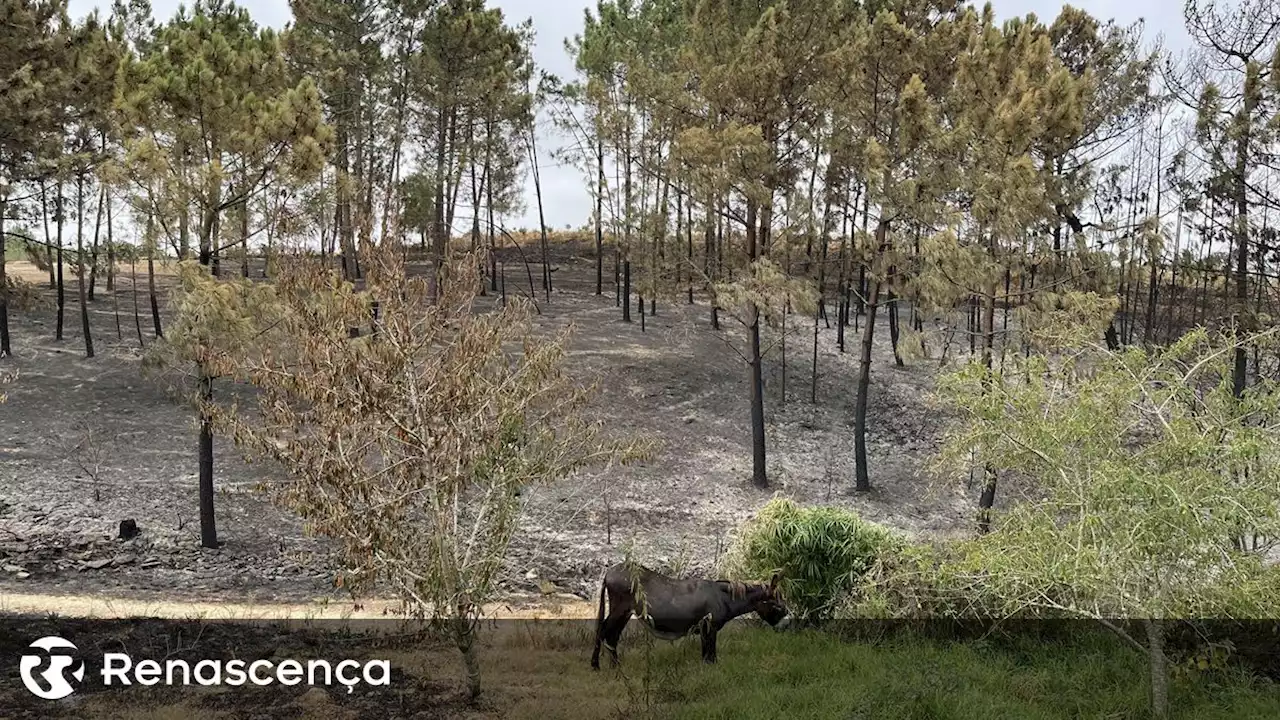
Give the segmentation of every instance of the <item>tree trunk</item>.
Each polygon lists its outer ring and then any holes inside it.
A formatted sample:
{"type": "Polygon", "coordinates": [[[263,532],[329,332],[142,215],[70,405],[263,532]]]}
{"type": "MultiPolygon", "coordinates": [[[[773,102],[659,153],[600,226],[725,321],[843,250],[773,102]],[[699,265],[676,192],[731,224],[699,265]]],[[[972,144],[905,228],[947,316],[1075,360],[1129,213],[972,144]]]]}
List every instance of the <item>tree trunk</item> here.
{"type": "Polygon", "coordinates": [[[245,199],[241,202],[240,215],[240,243],[242,255],[241,262],[241,271],[242,277],[247,278],[250,276],[249,253],[249,219],[250,214],[248,192],[248,188],[242,188],[241,192],[245,193],[245,199]]]}
{"type": "Polygon", "coordinates": [[[190,210],[188,205],[184,202],[182,206],[179,210],[179,236],[178,259],[181,261],[188,259],[190,252],[190,210]]]}
{"type": "Polygon", "coordinates": [[[715,199],[713,195],[708,195],[707,201],[704,234],[704,246],[703,273],[706,285],[706,290],[712,309],[714,326],[715,320],[714,314],[715,300],[714,294],[715,268],[714,262],[715,250],[716,219],[714,210],[715,206],[715,199]]]}
{"type": "Polygon", "coordinates": [[[0,195],[0,358],[6,358],[12,355],[9,322],[8,308],[9,294],[6,263],[6,240],[4,224],[8,206],[7,195],[0,195]]]}
{"type": "MultiPolygon", "coordinates": [[[[215,519],[214,494],[214,465],[212,419],[203,407],[200,412],[199,449],[199,510],[202,548],[218,548],[218,544],[215,519]]],[[[200,367],[199,372],[200,397],[203,403],[211,403],[213,398],[213,379],[200,367]]]]}
{"type": "Polygon", "coordinates": [[[900,331],[899,320],[898,297],[891,289],[888,293],[888,314],[891,344],[891,347],[896,367],[903,367],[904,363],[901,356],[899,348],[900,331]]]}
{"type": "Polygon", "coordinates": [[[534,129],[531,124],[529,131],[530,142],[529,151],[535,191],[535,195],[538,211],[543,267],[543,284],[545,299],[549,304],[552,288],[551,269],[549,255],[548,239],[544,215],[534,129]]]}
{"type": "MultiPolygon", "coordinates": [[[[1255,100],[1253,93],[1246,92],[1242,113],[1244,130],[1237,141],[1235,171],[1233,179],[1234,184],[1236,265],[1235,309],[1234,313],[1238,319],[1248,312],[1248,255],[1249,251],[1248,188],[1248,156],[1251,138],[1247,129],[1252,121],[1255,100]]],[[[1247,355],[1243,337],[1238,337],[1234,353],[1232,380],[1233,397],[1242,398],[1246,385],[1247,355]]],[[[1252,321],[1246,321],[1237,331],[1249,332],[1253,330],[1252,321]]]]}
{"type": "Polygon", "coordinates": [[[154,239],[154,216],[148,213],[146,232],[146,237],[148,281],[148,293],[153,325],[154,337],[162,338],[163,334],[159,309],[155,278],[155,270],[154,261],[157,245],[154,239]]]}
{"type": "Polygon", "coordinates": [[[603,196],[605,185],[604,151],[603,135],[597,132],[597,140],[596,155],[598,172],[597,177],[597,186],[595,216],[596,269],[596,295],[602,295],[603,279],[603,196]]]}
{"type": "Polygon", "coordinates": [[[1180,201],[1175,226],[1175,231],[1171,267],[1170,291],[1168,301],[1167,322],[1165,340],[1171,343],[1175,326],[1175,318],[1177,306],[1178,288],[1178,271],[1180,252],[1180,243],[1183,220],[1183,207],[1180,201]]]}
{"type": "Polygon", "coordinates": [[[694,197],[691,190],[686,205],[686,225],[687,247],[687,257],[689,281],[687,289],[687,303],[690,305],[694,304],[694,248],[693,211],[694,197]]]}
{"type": "Polygon", "coordinates": [[[56,265],[57,269],[56,278],[56,303],[57,307],[56,318],[56,340],[61,341],[64,337],[65,311],[65,288],[63,267],[64,263],[63,240],[63,232],[65,216],[65,198],[63,192],[63,182],[60,177],[57,184],[56,209],[56,216],[55,220],[57,240],[56,265]]]}
{"type": "MultiPolygon", "coordinates": [[[[684,215],[683,194],[681,188],[677,185],[676,189],[675,232],[674,237],[675,247],[678,248],[682,237],[684,215]]],[[[683,266],[678,259],[673,263],[675,267],[675,291],[678,292],[683,279],[683,266]]],[[[691,264],[692,258],[692,245],[690,241],[686,258],[691,264]]]]}
{"type": "Polygon", "coordinates": [[[1168,661],[1165,653],[1163,621],[1155,619],[1145,619],[1144,623],[1146,628],[1150,674],[1150,699],[1152,716],[1158,720],[1165,720],[1169,715],[1168,661]]]}
{"type": "MultiPolygon", "coordinates": [[[[847,308],[845,300],[850,248],[850,208],[846,200],[843,214],[839,249],[837,259],[839,267],[837,282],[837,345],[842,354],[845,350],[845,329],[847,318],[847,308]]],[[[853,202],[854,212],[856,212],[857,200],[856,195],[853,202]]],[[[852,224],[856,227],[856,218],[852,224]]]]}
{"type": "MultiPolygon", "coordinates": [[[[496,231],[494,223],[494,208],[493,189],[494,183],[491,179],[485,186],[489,265],[490,283],[490,291],[498,292],[496,240],[496,231]]],[[[491,153],[493,130],[492,118],[486,118],[486,172],[489,172],[488,167],[491,153]]]]}
{"type": "MultiPolygon", "coordinates": [[[[865,303],[866,320],[863,329],[859,372],[855,405],[854,431],[855,437],[855,489],[863,492],[871,490],[866,452],[866,418],[872,362],[875,324],[881,289],[881,282],[872,279],[865,303]]],[[[878,253],[883,253],[887,245],[888,220],[881,220],[877,226],[875,238],[878,253]]]]}
{"type": "Polygon", "coordinates": [[[463,657],[465,670],[468,695],[469,699],[473,702],[481,696],[481,668],[475,644],[475,633],[469,622],[465,620],[459,620],[459,624],[466,624],[467,628],[457,628],[455,638],[455,642],[463,657]]]}
{"type": "Polygon", "coordinates": [[[107,253],[107,271],[106,288],[109,293],[114,293],[116,285],[116,249],[114,244],[113,225],[113,205],[109,190],[106,197],[107,203],[106,209],[107,225],[106,247],[107,253]]]}
{"type": "MultiPolygon", "coordinates": [[[[994,365],[995,316],[995,302],[998,291],[996,284],[992,283],[987,292],[982,320],[983,349],[982,362],[987,374],[985,379],[989,386],[994,365]]],[[[990,530],[991,513],[994,503],[997,485],[997,473],[992,465],[988,464],[984,468],[984,485],[979,501],[979,533],[986,533],[990,530]]],[[[995,242],[993,238],[988,250],[994,255],[995,251],[995,242]]]]}
{"type": "Polygon", "coordinates": [[[41,213],[42,223],[44,231],[46,256],[48,264],[49,280],[49,289],[56,289],[57,285],[55,267],[55,261],[52,238],[49,229],[47,199],[47,195],[45,183],[41,181],[40,186],[41,208],[41,213]]]}
{"type": "Polygon", "coordinates": [[[116,259],[114,246],[113,225],[113,212],[109,194],[106,212],[107,218],[107,264],[108,268],[107,281],[107,290],[111,295],[118,340],[122,339],[122,330],[119,311],[118,295],[115,291],[115,267],[116,259]]]}
{"type": "Polygon", "coordinates": [[[86,258],[83,240],[84,196],[84,175],[79,175],[77,182],[77,193],[78,221],[77,228],[77,278],[82,330],[87,358],[94,358],[94,353],[88,308],[85,270],[86,258]]]}
{"type": "Polygon", "coordinates": [[[623,260],[623,273],[622,292],[623,300],[622,305],[624,322],[632,322],[631,313],[631,267],[630,260],[623,260]]]}
{"type": "MultiPolygon", "coordinates": [[[[752,301],[748,309],[749,329],[750,400],[753,447],[753,465],[752,482],[757,488],[764,489],[768,487],[763,387],[759,308],[752,301]]],[[[748,200],[746,219],[749,264],[754,264],[759,255],[759,230],[756,223],[758,213],[756,203],[748,200]]],[[[748,272],[754,271],[749,267],[748,272]]]]}
{"type": "Polygon", "coordinates": [[[780,405],[785,406],[786,402],[786,384],[787,368],[786,351],[787,329],[787,318],[790,309],[788,300],[784,300],[784,304],[781,322],[780,350],[781,354],[779,399],[780,405]]]}
{"type": "Polygon", "coordinates": [[[447,108],[438,108],[435,168],[435,199],[432,246],[432,257],[433,269],[429,287],[429,294],[432,302],[436,302],[441,294],[440,284],[443,279],[449,232],[445,225],[445,180],[447,125],[447,108]]]}
{"type": "Polygon", "coordinates": [[[100,248],[101,227],[106,197],[106,186],[101,186],[99,190],[94,229],[93,241],[89,255],[88,300],[92,303],[96,298],[96,283],[98,263],[100,248]]]}
{"type": "Polygon", "coordinates": [[[135,327],[140,349],[145,346],[141,329],[140,308],[137,284],[138,281],[136,267],[137,261],[136,254],[132,254],[130,260],[131,291],[133,298],[135,327]]]}

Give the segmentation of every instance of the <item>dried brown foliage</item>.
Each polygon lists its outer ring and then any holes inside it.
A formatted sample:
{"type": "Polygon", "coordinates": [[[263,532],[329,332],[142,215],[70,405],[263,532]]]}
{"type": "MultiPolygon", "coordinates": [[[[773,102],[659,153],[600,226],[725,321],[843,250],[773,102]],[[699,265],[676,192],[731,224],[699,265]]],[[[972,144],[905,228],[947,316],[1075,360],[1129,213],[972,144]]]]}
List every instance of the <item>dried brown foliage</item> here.
{"type": "Polygon", "coordinates": [[[407,278],[399,251],[376,247],[367,261],[368,287],[360,291],[309,260],[296,258],[282,262],[274,284],[215,280],[197,267],[187,267],[179,303],[182,310],[168,341],[210,374],[234,378],[259,390],[254,413],[235,407],[206,407],[218,425],[253,455],[275,459],[289,471],[289,480],[267,486],[274,499],[301,515],[311,530],[339,541],[345,562],[339,582],[360,592],[378,583],[393,590],[414,616],[447,621],[472,670],[471,637],[482,604],[492,596],[520,510],[522,489],[558,479],[592,462],[633,460],[646,450],[642,443],[613,441],[582,413],[595,388],[578,385],[562,371],[569,329],[546,339],[535,334],[529,305],[518,301],[489,312],[474,308],[479,282],[475,262],[463,257],[451,270],[438,303],[430,305],[425,278],[407,278]],[[353,339],[350,328],[367,329],[353,339]]]}

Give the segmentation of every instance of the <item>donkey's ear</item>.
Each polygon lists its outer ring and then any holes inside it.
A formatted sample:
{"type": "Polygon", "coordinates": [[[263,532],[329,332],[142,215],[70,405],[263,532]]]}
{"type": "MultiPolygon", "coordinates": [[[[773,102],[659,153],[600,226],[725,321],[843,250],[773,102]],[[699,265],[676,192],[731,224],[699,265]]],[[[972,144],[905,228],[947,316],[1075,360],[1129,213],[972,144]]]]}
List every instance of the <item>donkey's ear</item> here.
{"type": "Polygon", "coordinates": [[[770,579],[769,584],[770,589],[776,589],[780,583],[781,577],[781,571],[775,571],[772,575],[770,579]]]}

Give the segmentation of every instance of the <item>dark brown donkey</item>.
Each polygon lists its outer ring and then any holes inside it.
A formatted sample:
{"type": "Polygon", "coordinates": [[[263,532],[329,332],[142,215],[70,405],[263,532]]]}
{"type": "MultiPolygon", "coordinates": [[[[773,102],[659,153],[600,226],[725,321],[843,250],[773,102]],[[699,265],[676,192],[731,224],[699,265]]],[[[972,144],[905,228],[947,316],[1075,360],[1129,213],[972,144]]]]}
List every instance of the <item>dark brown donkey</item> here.
{"type": "Polygon", "coordinates": [[[701,635],[703,660],[709,663],[716,662],[716,634],[734,618],[754,611],[771,626],[777,626],[789,612],[777,594],[777,575],[767,584],[747,584],[723,580],[683,579],[671,578],[643,567],[618,564],[607,570],[602,581],[597,620],[595,645],[591,660],[592,669],[598,669],[601,643],[609,650],[614,666],[618,663],[617,645],[624,629],[633,615],[639,617],[653,634],[663,639],[675,640],[698,631],[701,635]],[[609,614],[605,614],[606,593],[608,597],[609,614]]]}

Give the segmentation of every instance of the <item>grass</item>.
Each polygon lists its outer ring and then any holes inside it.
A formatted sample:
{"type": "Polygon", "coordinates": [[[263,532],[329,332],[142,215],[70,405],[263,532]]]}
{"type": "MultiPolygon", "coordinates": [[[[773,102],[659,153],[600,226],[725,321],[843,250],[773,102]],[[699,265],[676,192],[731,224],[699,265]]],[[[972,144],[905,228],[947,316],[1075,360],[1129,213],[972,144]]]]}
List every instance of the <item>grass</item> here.
{"type": "MultiPolygon", "coordinates": [[[[269,717],[340,718],[369,716],[372,707],[396,708],[408,716],[426,706],[433,717],[524,720],[559,718],[670,718],[677,720],[830,719],[867,720],[1125,720],[1147,718],[1147,669],[1143,657],[1107,634],[1083,632],[1069,641],[1050,642],[1025,639],[949,642],[902,636],[873,642],[848,640],[814,631],[777,633],[755,628],[733,628],[720,635],[718,664],[702,664],[696,638],[670,643],[654,640],[633,622],[623,640],[621,668],[592,671],[588,664],[594,627],[589,622],[551,620],[500,623],[482,634],[481,660],[484,695],[479,705],[468,705],[462,695],[463,677],[459,655],[450,645],[418,643],[369,651],[368,655],[387,659],[402,676],[391,697],[378,698],[319,693],[319,699],[279,697],[279,690],[261,690],[252,695],[212,689],[97,695],[76,710],[78,717],[192,718],[196,720],[241,716],[250,710],[269,717]]],[[[1280,717],[1280,686],[1233,671],[1174,678],[1171,682],[1172,717],[1202,720],[1247,720],[1280,717]]]]}
{"type": "Polygon", "coordinates": [[[23,260],[27,259],[26,247],[24,242],[12,238],[8,238],[5,245],[5,253],[4,251],[5,260],[9,262],[23,260]]]}
{"type": "MultiPolygon", "coordinates": [[[[950,643],[902,637],[874,644],[846,641],[816,632],[784,633],[754,632],[722,641],[718,665],[705,667],[692,652],[663,651],[658,661],[672,682],[662,683],[659,698],[675,718],[874,718],[878,720],[958,720],[1000,718],[1032,720],[1066,718],[1147,718],[1147,670],[1145,659],[1109,636],[1089,633],[1069,644],[1017,641],[950,643]]],[[[1280,717],[1280,688],[1239,674],[1218,678],[1175,679],[1170,687],[1174,717],[1202,720],[1280,717]]]]}

